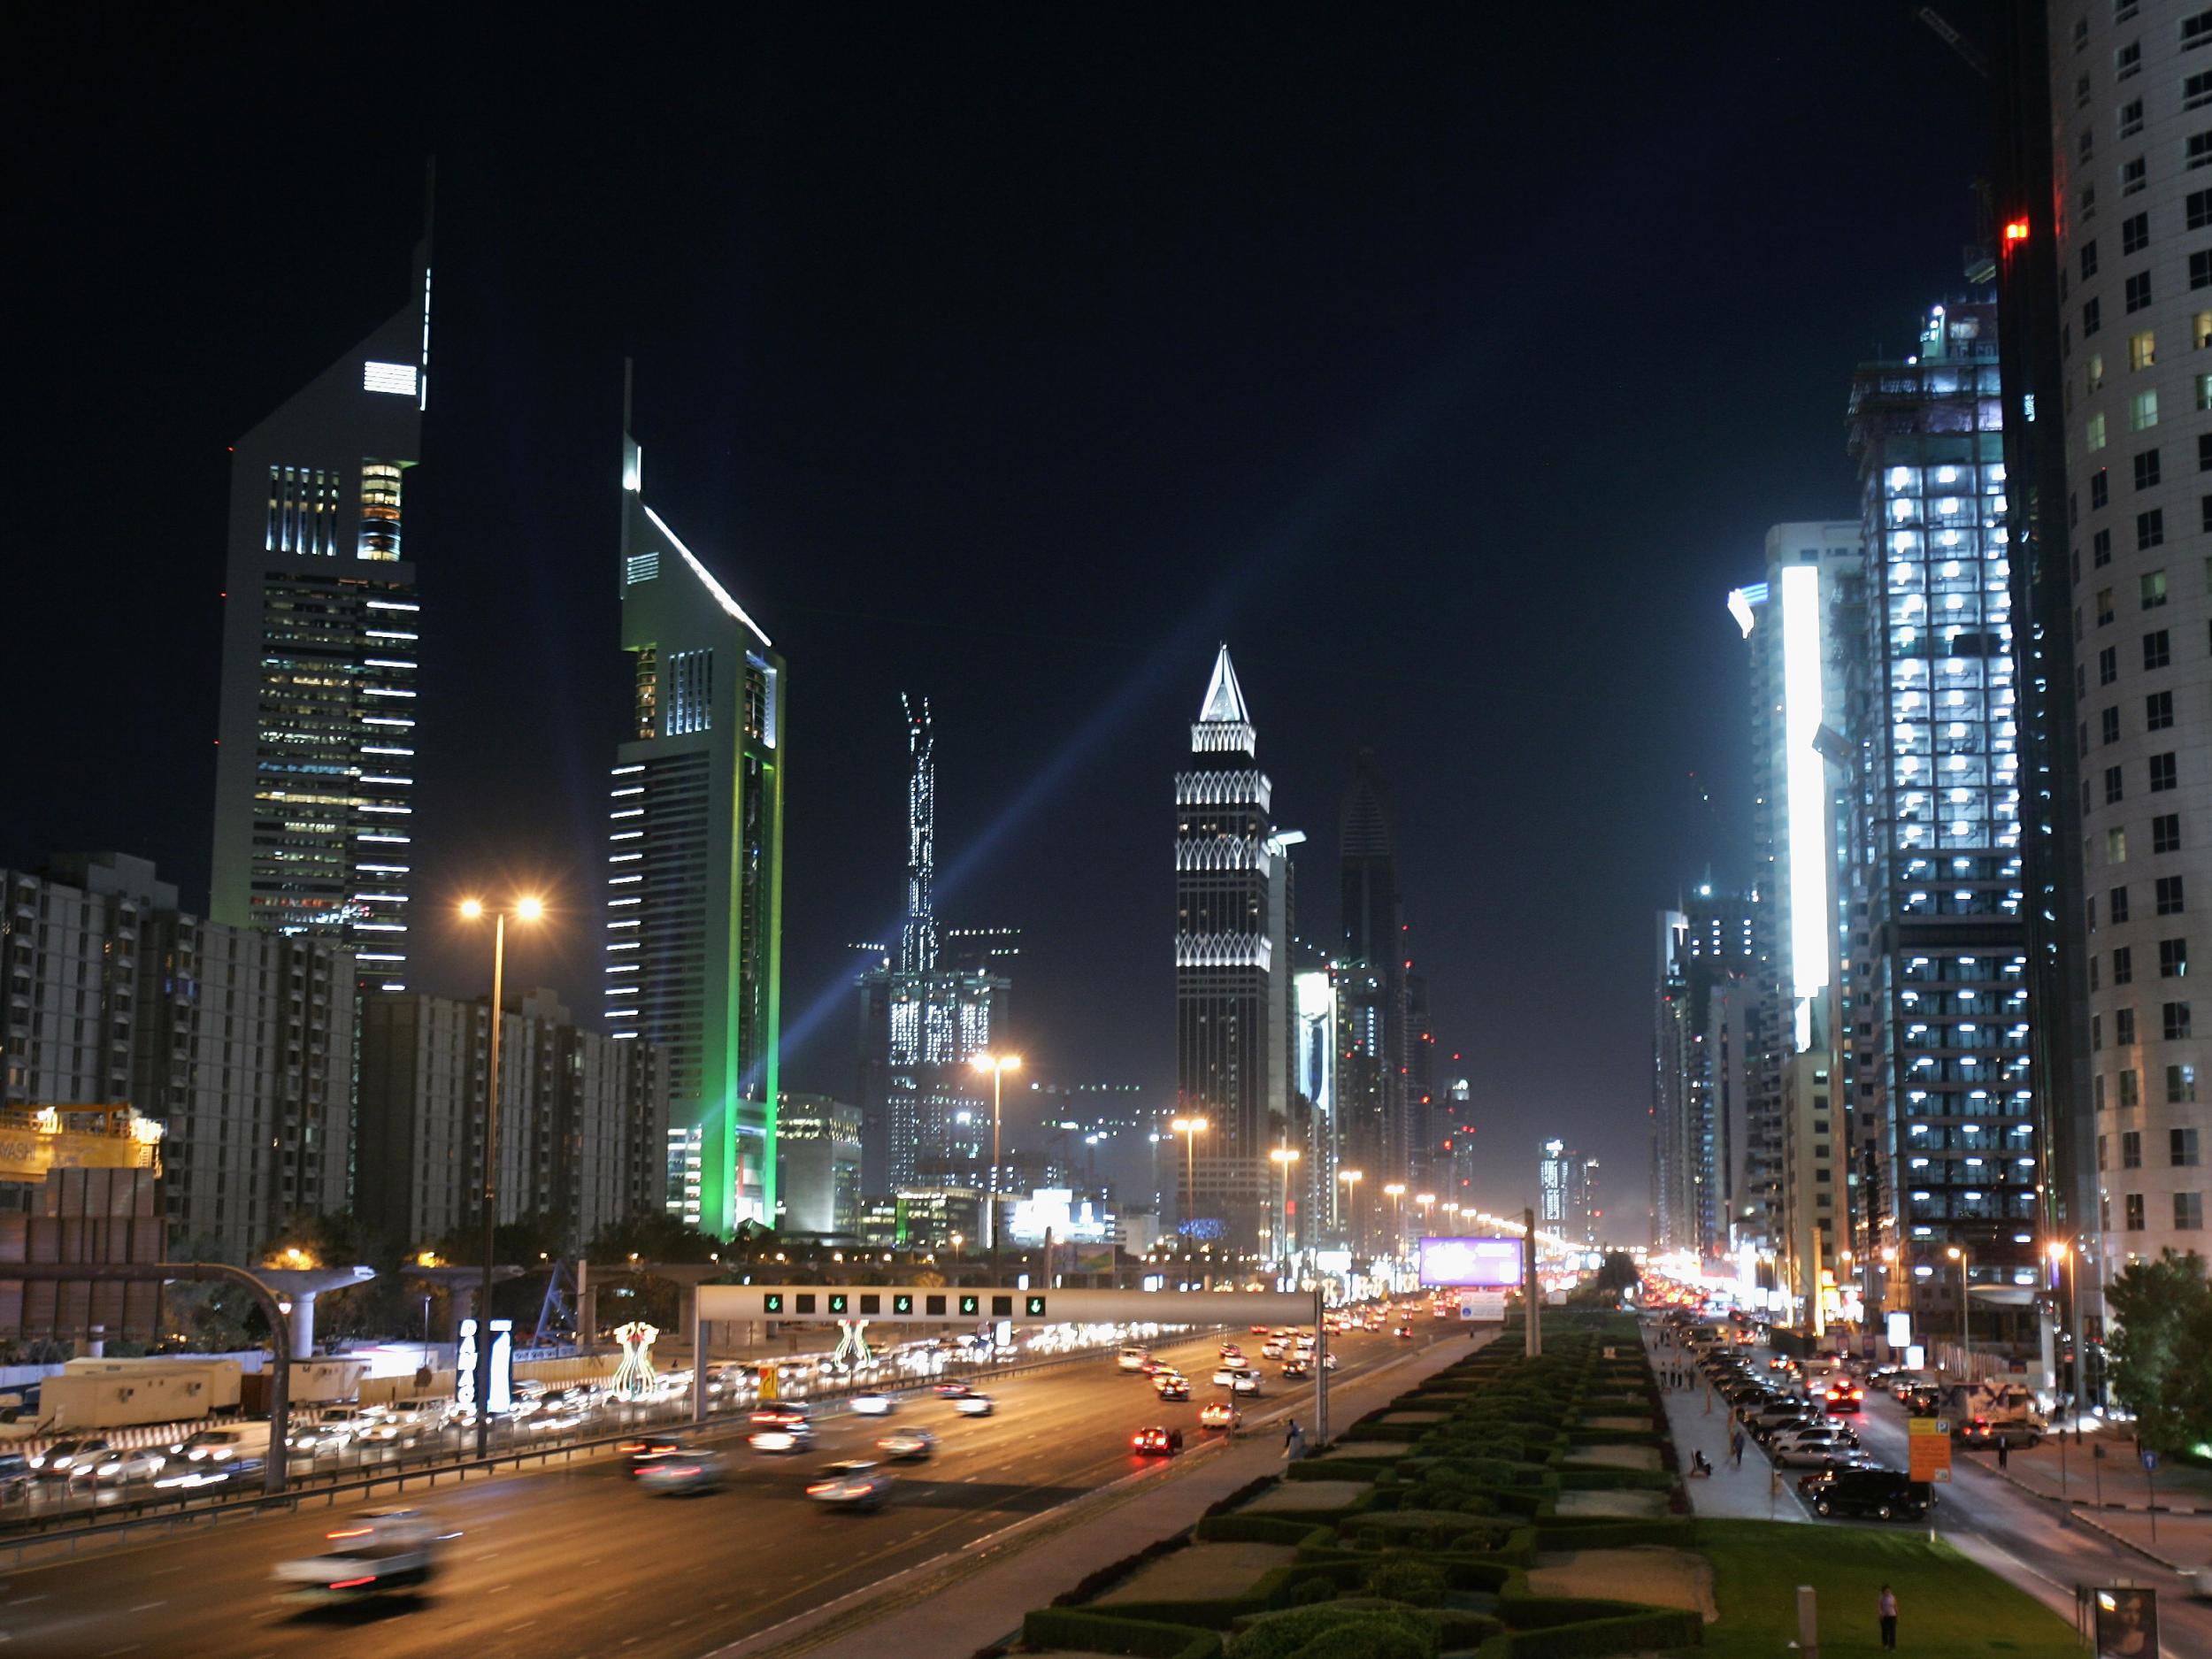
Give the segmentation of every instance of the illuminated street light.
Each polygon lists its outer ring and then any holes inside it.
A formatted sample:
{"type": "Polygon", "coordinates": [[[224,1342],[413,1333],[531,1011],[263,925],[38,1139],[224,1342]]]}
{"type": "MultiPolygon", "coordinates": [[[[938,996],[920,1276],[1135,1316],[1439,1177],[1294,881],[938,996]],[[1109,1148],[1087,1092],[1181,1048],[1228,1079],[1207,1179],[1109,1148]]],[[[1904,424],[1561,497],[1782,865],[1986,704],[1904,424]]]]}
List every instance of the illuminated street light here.
{"type": "Polygon", "coordinates": [[[999,1240],[996,1210],[1001,1152],[1001,1113],[1003,1074],[1019,1068],[1023,1061],[1018,1055],[994,1055],[980,1051],[971,1059],[975,1070],[990,1074],[993,1083],[993,1154],[988,1186],[987,1237],[992,1253],[995,1275],[998,1265],[999,1240]]]}
{"type": "Polygon", "coordinates": [[[505,908],[489,906],[475,896],[464,899],[458,910],[463,919],[473,922],[490,913],[495,920],[483,1144],[482,1197],[483,1254],[481,1289],[478,1310],[476,1401],[477,1454],[481,1458],[488,1453],[492,1360],[491,1305],[494,1269],[497,1168],[497,1110],[500,1095],[501,1034],[503,1023],[504,930],[510,913],[519,922],[535,923],[545,914],[541,901],[534,895],[525,895],[505,908]]]}
{"type": "Polygon", "coordinates": [[[1270,1150],[1269,1158],[1279,1165],[1282,1172],[1282,1206],[1278,1252],[1285,1259],[1286,1277],[1290,1259],[1293,1255],[1290,1217],[1290,1186],[1293,1170],[1302,1158],[1302,1152],[1296,1148],[1284,1147],[1270,1150]]]}
{"type": "MultiPolygon", "coordinates": [[[[1358,1184],[1364,1179],[1364,1170],[1352,1169],[1339,1171],[1339,1180],[1349,1189],[1347,1200],[1348,1231],[1354,1240],[1359,1235],[1356,1200],[1358,1184]]],[[[1348,1247],[1356,1249],[1357,1246],[1348,1241],[1348,1247]]]]}
{"type": "Polygon", "coordinates": [[[1409,1189],[1404,1182],[1386,1183],[1382,1190],[1393,1200],[1393,1245],[1392,1253],[1394,1260],[1402,1258],[1404,1252],[1404,1237],[1402,1215],[1402,1200],[1409,1189]]]}

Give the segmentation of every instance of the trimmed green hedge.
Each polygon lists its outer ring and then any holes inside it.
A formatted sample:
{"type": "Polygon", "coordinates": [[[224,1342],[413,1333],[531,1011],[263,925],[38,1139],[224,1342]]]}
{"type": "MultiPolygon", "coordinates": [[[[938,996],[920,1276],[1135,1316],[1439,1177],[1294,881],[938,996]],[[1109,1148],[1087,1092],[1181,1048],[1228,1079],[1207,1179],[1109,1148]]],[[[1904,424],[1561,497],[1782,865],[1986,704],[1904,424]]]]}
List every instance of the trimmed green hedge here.
{"type": "Polygon", "coordinates": [[[1220,1659],[1223,1640],[1214,1631],[1145,1621],[1067,1608],[1054,1608],[1032,1611],[1024,1618],[1023,1640],[1033,1648],[1063,1648],[1104,1654],[1138,1655],[1141,1659],[1220,1659]]]}
{"type": "Polygon", "coordinates": [[[1111,1604],[1113,1617],[1225,1630],[1237,1620],[1286,1605],[1298,1570],[1294,1565],[1275,1568],[1262,1575],[1248,1589],[1238,1596],[1183,1601],[1123,1601],[1111,1604]]]}
{"type": "Polygon", "coordinates": [[[1604,1518],[1548,1517],[1533,1528],[1536,1545],[1539,1549],[1618,1548],[1640,1545],[1659,1545],[1685,1549],[1695,1549],[1694,1525],[1686,1518],[1624,1520],[1604,1518]]]}
{"type": "Polygon", "coordinates": [[[1374,1655],[1376,1659],[1394,1659],[1401,1655],[1430,1659],[1439,1651],[1440,1637],[1435,1625],[1412,1609],[1387,1605],[1326,1602],[1255,1617],[1240,1627],[1226,1645],[1229,1659],[1313,1659],[1316,1655],[1374,1655]]]}
{"type": "Polygon", "coordinates": [[[1630,1615],[1536,1630],[1512,1631],[1491,1638],[1476,1649],[1476,1659],[1609,1659],[1620,1654],[1702,1646],[1704,1624],[1699,1613],[1678,1609],[1649,1609],[1630,1615]]]}
{"type": "Polygon", "coordinates": [[[1325,1547],[1335,1540],[1334,1527],[1325,1511],[1313,1515],[1292,1516],[1279,1513],[1208,1515],[1197,1523],[1194,1534],[1195,1541],[1265,1543],[1296,1547],[1325,1547]]]}

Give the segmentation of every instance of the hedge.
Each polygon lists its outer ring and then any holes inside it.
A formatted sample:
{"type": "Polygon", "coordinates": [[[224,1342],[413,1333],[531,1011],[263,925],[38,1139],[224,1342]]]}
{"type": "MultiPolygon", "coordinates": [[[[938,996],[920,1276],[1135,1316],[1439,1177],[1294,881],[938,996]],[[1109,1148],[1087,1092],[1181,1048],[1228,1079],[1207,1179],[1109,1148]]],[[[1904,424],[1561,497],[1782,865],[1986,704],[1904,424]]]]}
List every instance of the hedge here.
{"type": "Polygon", "coordinates": [[[1243,1624],[1226,1644],[1229,1659],[1288,1659],[1303,1655],[1322,1638],[1334,1636],[1340,1644],[1348,1640],[1358,1644],[1343,1649],[1348,1654],[1389,1654],[1394,1647],[1425,1658],[1437,1654],[1440,1640],[1437,1629],[1415,1609],[1386,1605],[1350,1605],[1325,1602],[1256,1617],[1243,1624]]]}
{"type": "Polygon", "coordinates": [[[1024,1620],[1023,1640],[1032,1648],[1062,1648],[1096,1653],[1136,1655],[1143,1659],[1220,1659],[1223,1640],[1214,1632],[1200,1628],[1143,1621],[1070,1608],[1053,1608],[1031,1611],[1024,1620]]]}
{"type": "Polygon", "coordinates": [[[1335,1538],[1333,1525],[1316,1516],[1263,1513],[1260,1514],[1209,1514],[1197,1524],[1194,1536],[1199,1541],[1266,1543],[1300,1547],[1328,1545],[1335,1538]]]}
{"type": "Polygon", "coordinates": [[[1633,1614],[1541,1629],[1512,1631],[1492,1637],[1475,1650],[1475,1659],[1609,1659],[1622,1654],[1702,1646],[1704,1627],[1701,1615],[1683,1609],[1650,1609],[1633,1614]]]}
{"type": "Polygon", "coordinates": [[[1237,1596],[1182,1601],[1127,1601],[1113,1603],[1112,1613],[1117,1617],[1192,1625],[1217,1630],[1228,1629],[1236,1620],[1285,1605],[1297,1571],[1296,1566],[1284,1566],[1268,1571],[1246,1591],[1237,1596]]]}
{"type": "Polygon", "coordinates": [[[1543,1549],[1617,1548],[1640,1545],[1659,1545],[1685,1549],[1694,1549],[1694,1528],[1687,1520],[1664,1519],[1621,1520],[1601,1518],[1548,1517],[1533,1528],[1537,1548],[1543,1549]]]}

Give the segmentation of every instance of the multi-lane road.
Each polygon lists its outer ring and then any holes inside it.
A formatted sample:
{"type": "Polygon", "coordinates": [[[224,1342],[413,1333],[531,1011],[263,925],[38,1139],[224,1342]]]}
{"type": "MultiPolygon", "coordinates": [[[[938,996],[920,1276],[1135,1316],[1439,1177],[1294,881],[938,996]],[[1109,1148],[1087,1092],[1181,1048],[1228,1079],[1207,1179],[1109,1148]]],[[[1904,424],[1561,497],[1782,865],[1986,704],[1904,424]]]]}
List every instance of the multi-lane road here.
{"type": "MultiPolygon", "coordinates": [[[[1128,1437],[1147,1423],[1179,1424],[1195,1445],[1199,1406],[1224,1393],[1210,1386],[1215,1337],[1158,1347],[1193,1377],[1191,1403],[1161,1405],[1142,1377],[1120,1371],[1110,1356],[995,1385],[996,1415],[968,1419],[925,1394],[887,1420],[830,1419],[810,1453],[781,1459],[754,1455],[731,1437],[733,1478],[721,1492],[691,1498],[649,1496],[614,1458],[460,1485],[433,1494],[373,1497],[374,1506],[419,1502],[460,1534],[432,1592],[421,1601],[310,1609],[278,1601],[269,1572],[278,1560],[320,1552],[326,1532],[362,1502],[211,1526],[183,1535],[23,1569],[0,1578],[0,1651],[59,1659],[218,1655],[228,1659],[342,1658],[358,1652],[386,1659],[498,1659],[502,1655],[692,1659],[1141,1469],[1128,1437]],[[872,1515],[826,1510],[803,1493],[810,1471],[839,1457],[871,1454],[875,1439],[895,1424],[929,1426],[941,1440],[931,1462],[902,1466],[893,1502],[872,1515]]],[[[1414,1342],[1368,1333],[1331,1339],[1341,1359],[1332,1382],[1345,1383],[1416,1348],[1460,1333],[1422,1318],[1414,1342]]],[[[1310,1404],[1310,1387],[1286,1386],[1264,1363],[1270,1391],[1248,1409],[1310,1404]]]]}

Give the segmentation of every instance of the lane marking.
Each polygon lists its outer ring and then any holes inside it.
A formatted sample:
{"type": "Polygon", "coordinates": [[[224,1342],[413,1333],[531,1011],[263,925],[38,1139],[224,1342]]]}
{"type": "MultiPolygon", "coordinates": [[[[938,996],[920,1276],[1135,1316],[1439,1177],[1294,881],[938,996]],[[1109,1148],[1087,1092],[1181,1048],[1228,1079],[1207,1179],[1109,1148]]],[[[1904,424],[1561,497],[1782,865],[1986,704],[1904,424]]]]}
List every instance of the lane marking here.
{"type": "Polygon", "coordinates": [[[501,1633],[512,1633],[516,1632],[529,1628],[535,1624],[538,1621],[534,1619],[520,1622],[503,1628],[501,1633]]]}
{"type": "Polygon", "coordinates": [[[152,1610],[165,1605],[165,1601],[157,1601],[132,1607],[129,1611],[134,1614],[152,1610]]]}

